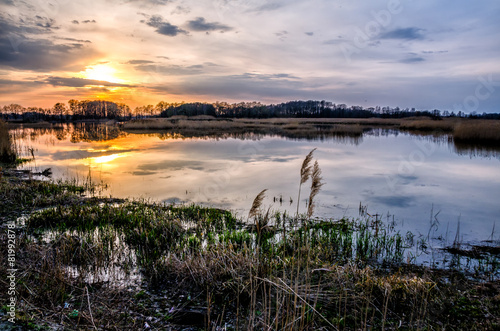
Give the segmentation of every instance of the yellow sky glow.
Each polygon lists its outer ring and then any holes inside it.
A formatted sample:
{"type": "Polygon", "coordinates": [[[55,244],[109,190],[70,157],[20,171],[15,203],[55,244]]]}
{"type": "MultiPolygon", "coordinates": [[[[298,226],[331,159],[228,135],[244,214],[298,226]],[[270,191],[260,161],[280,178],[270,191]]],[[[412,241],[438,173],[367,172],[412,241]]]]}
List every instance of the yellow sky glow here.
{"type": "Polygon", "coordinates": [[[87,66],[85,70],[79,73],[80,78],[90,79],[95,80],[104,81],[114,83],[124,83],[125,81],[117,77],[117,70],[112,66],[108,64],[98,64],[96,65],[87,66]]]}

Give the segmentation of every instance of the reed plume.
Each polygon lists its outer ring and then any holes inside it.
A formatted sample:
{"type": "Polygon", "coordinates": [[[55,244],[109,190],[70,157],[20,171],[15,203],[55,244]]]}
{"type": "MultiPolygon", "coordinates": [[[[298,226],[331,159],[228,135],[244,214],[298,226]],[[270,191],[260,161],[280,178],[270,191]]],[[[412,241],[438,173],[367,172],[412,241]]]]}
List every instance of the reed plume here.
{"type": "Polygon", "coordinates": [[[308,205],[308,210],[307,214],[309,218],[312,216],[314,209],[315,206],[314,201],[315,196],[319,193],[320,189],[324,184],[322,181],[321,170],[317,161],[315,161],[312,171],[311,177],[312,179],[311,188],[308,205]]]}
{"type": "Polygon", "coordinates": [[[262,204],[262,202],[265,196],[265,191],[266,193],[267,189],[264,189],[258,194],[254,200],[251,208],[248,215],[248,218],[256,217],[258,216],[260,212],[260,208],[262,204]]]}
{"type": "Polygon", "coordinates": [[[301,180],[300,180],[298,196],[297,203],[297,211],[296,213],[298,217],[300,200],[301,187],[309,178],[311,175],[311,168],[312,168],[310,164],[312,160],[313,154],[316,149],[315,147],[314,149],[310,151],[304,160],[302,164],[301,171],[300,170],[301,176],[301,180]]]}

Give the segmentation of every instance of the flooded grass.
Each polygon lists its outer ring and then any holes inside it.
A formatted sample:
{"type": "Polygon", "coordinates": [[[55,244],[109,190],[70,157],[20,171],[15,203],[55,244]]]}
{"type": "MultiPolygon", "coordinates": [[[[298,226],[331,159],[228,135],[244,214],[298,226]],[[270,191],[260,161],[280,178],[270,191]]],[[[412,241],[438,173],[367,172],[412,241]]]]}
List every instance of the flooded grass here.
{"type": "MultiPolygon", "coordinates": [[[[85,198],[80,195],[86,189],[75,184],[0,179],[2,201],[8,201],[1,213],[3,222],[15,220],[19,215],[16,210],[30,215],[18,220],[16,256],[18,274],[18,303],[17,320],[25,325],[57,325],[65,329],[159,329],[299,330],[416,329],[494,329],[500,326],[500,288],[498,277],[480,280],[467,277],[459,268],[432,269],[412,264],[416,248],[427,245],[410,233],[401,233],[391,224],[369,215],[360,205],[360,218],[335,220],[311,218],[315,194],[322,186],[321,171],[311,152],[300,172],[300,184],[311,183],[308,214],[289,215],[262,206],[265,189],[256,198],[246,221],[238,219],[229,211],[192,205],[178,206],[139,201],[122,201],[99,198],[85,198]]],[[[477,274],[489,272],[498,276],[498,249],[489,244],[487,249],[477,247],[482,261],[476,264],[477,274]]],[[[6,280],[7,256],[0,256],[0,275],[6,280]]],[[[1,232],[0,250],[6,251],[6,231],[1,232]]]]}

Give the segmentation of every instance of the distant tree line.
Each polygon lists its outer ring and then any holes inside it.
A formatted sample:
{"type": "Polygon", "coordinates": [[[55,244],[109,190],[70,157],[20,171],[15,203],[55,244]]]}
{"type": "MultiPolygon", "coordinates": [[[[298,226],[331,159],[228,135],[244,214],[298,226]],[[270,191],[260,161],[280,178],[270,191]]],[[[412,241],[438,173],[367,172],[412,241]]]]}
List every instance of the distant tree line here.
{"type": "Polygon", "coordinates": [[[481,114],[475,113],[467,114],[461,111],[455,113],[447,110],[443,111],[437,109],[431,110],[420,110],[406,108],[376,107],[347,106],[346,104],[337,104],[326,101],[292,101],[284,103],[266,105],[259,102],[244,102],[230,104],[226,102],[204,103],[199,102],[191,103],[170,103],[162,101],[156,105],[149,105],[137,107],[133,110],[125,104],[101,100],[85,100],[81,101],[72,99],[66,103],[56,103],[52,108],[26,107],[16,104],[7,105],[0,108],[0,118],[9,121],[35,122],[40,121],[66,121],[106,119],[127,120],[139,118],[206,115],[221,118],[282,118],[291,117],[314,118],[400,118],[424,116],[438,119],[444,117],[461,117],[491,119],[500,119],[500,113],[485,113],[481,114]]]}

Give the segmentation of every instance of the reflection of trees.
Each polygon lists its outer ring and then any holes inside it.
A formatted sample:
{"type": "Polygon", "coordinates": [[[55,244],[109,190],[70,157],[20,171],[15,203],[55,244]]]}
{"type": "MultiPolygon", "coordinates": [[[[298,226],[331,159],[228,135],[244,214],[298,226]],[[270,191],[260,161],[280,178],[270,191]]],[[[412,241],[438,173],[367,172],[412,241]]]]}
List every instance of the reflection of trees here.
{"type": "MultiPolygon", "coordinates": [[[[319,130],[315,131],[302,130],[283,130],[279,132],[275,132],[267,130],[260,130],[251,129],[247,130],[236,130],[228,132],[202,132],[194,130],[173,130],[160,132],[155,135],[162,140],[198,138],[199,139],[229,139],[252,140],[259,140],[268,137],[280,137],[294,140],[325,141],[332,140],[343,143],[357,145],[362,142],[362,133],[352,133],[329,131],[323,131],[319,130]]],[[[145,130],[140,132],[146,133],[145,130]]]]}
{"type": "Polygon", "coordinates": [[[471,157],[489,157],[487,158],[494,157],[500,159],[500,146],[491,144],[492,145],[485,144],[469,143],[457,141],[454,141],[449,144],[453,144],[453,148],[456,153],[460,155],[467,155],[471,157]]]}
{"type": "Polygon", "coordinates": [[[70,141],[73,143],[84,142],[91,142],[112,140],[127,135],[116,127],[91,123],[78,123],[80,124],[75,124],[71,133],[71,137],[70,141]]]}
{"type": "Polygon", "coordinates": [[[69,130],[65,129],[58,129],[60,130],[55,130],[55,133],[56,139],[61,140],[67,139],[66,138],[69,132],[69,130]]]}
{"type": "Polygon", "coordinates": [[[19,128],[12,131],[15,140],[25,139],[29,137],[31,141],[36,141],[39,137],[46,136],[51,136],[60,141],[67,139],[70,135],[70,141],[74,143],[81,142],[86,142],[105,141],[115,139],[127,135],[126,133],[121,131],[118,127],[110,126],[94,123],[78,123],[76,124],[66,124],[58,126],[26,128],[19,128]]]}

